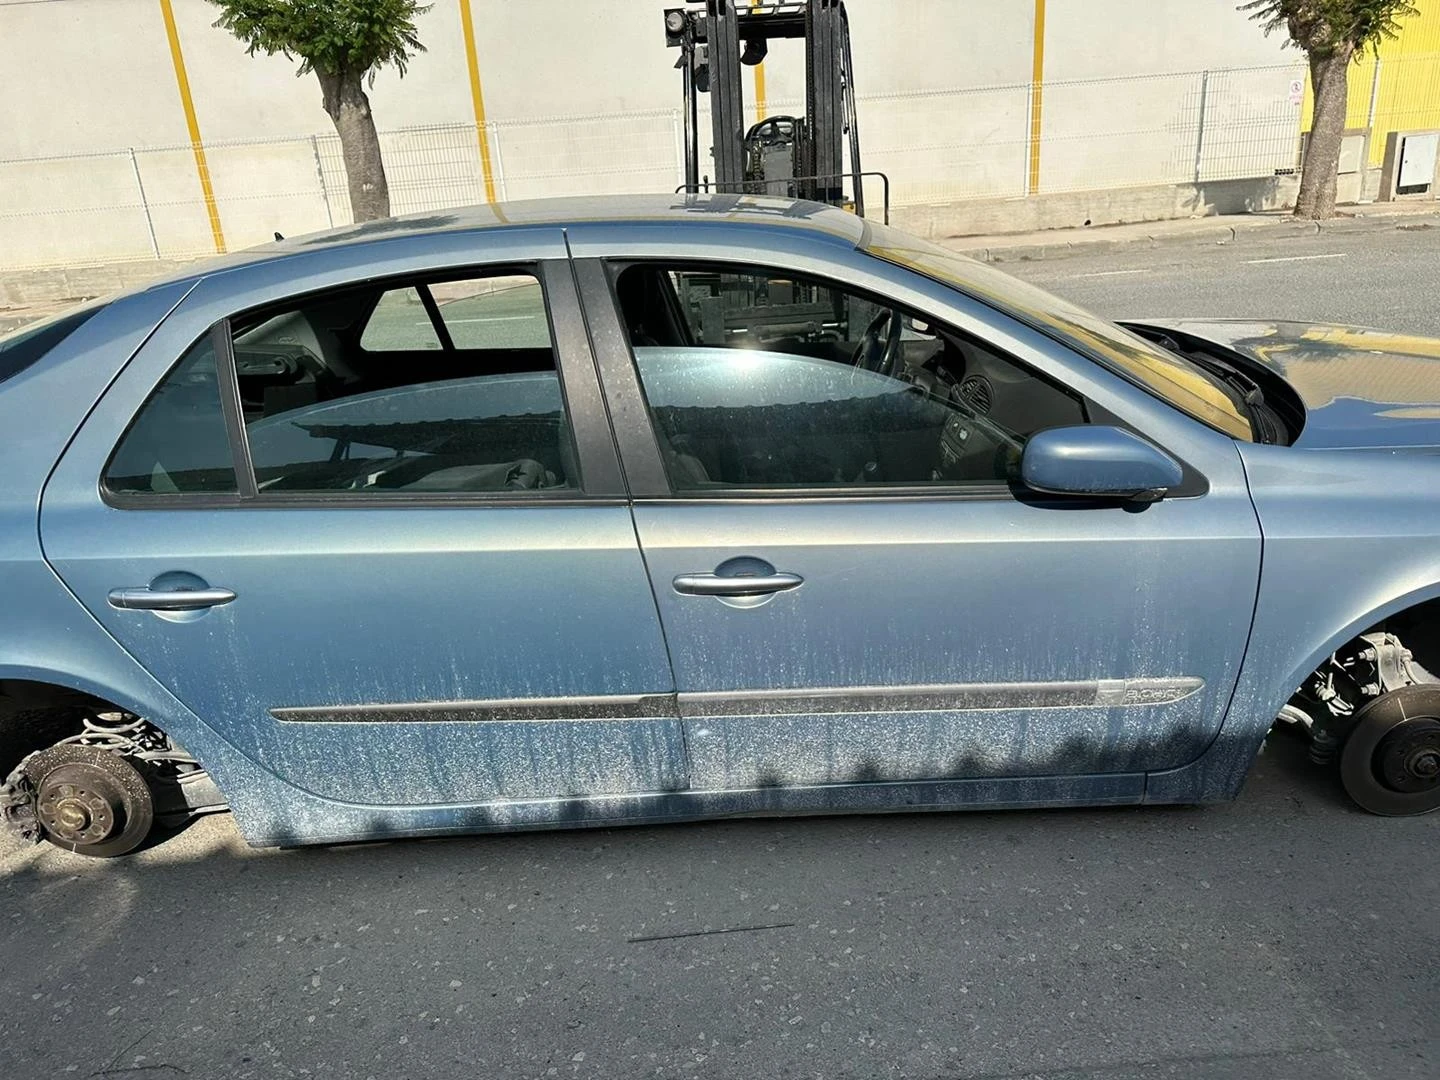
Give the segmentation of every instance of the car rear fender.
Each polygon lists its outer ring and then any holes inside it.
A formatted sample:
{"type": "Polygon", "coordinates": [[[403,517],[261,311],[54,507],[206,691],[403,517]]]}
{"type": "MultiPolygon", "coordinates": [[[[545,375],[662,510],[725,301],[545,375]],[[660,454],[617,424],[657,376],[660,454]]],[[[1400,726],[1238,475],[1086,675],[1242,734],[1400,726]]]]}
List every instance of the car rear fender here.
{"type": "MultiPolygon", "coordinates": [[[[97,312],[34,364],[0,385],[0,431],[4,431],[5,467],[0,473],[0,519],[18,511],[28,513],[32,523],[25,546],[37,553],[33,523],[43,485],[66,445],[113,381],[158,326],[169,316],[194,283],[179,282],[119,297],[97,312]]],[[[0,560],[6,557],[8,545],[23,539],[8,526],[0,529],[0,560]]]]}

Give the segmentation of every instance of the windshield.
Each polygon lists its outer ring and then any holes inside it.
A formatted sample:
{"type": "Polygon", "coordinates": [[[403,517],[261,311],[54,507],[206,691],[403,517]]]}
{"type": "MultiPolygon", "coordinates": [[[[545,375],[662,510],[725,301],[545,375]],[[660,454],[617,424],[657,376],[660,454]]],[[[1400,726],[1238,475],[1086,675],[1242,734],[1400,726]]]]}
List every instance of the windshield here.
{"type": "Polygon", "coordinates": [[[0,337],[0,383],[18,374],[34,364],[102,308],[105,304],[93,304],[88,306],[70,310],[51,318],[26,325],[14,332],[0,337]]]}
{"type": "Polygon", "coordinates": [[[876,257],[917,272],[963,292],[1006,313],[1093,358],[1196,419],[1232,437],[1252,442],[1254,436],[1251,422],[1217,381],[1196,365],[1120,327],[1040,289],[962,255],[879,224],[871,223],[861,249],[876,257]]]}

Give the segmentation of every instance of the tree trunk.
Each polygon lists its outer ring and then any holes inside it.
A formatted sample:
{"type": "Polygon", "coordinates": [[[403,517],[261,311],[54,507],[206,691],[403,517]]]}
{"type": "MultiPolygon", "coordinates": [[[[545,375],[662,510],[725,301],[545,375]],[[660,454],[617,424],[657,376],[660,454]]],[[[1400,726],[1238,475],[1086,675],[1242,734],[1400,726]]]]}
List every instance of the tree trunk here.
{"type": "Polygon", "coordinates": [[[1348,70],[1353,50],[1342,46],[1329,55],[1312,57],[1310,63],[1314,102],[1312,125],[1303,161],[1301,181],[1294,212],[1297,217],[1317,220],[1331,217],[1335,214],[1337,171],[1348,105],[1348,70]]]}
{"type": "Polygon", "coordinates": [[[321,83],[324,107],[334,124],[340,139],[347,180],[353,219],[357,223],[384,218],[390,215],[388,185],[380,152],[379,142],[361,72],[324,73],[317,69],[316,73],[321,83]]]}

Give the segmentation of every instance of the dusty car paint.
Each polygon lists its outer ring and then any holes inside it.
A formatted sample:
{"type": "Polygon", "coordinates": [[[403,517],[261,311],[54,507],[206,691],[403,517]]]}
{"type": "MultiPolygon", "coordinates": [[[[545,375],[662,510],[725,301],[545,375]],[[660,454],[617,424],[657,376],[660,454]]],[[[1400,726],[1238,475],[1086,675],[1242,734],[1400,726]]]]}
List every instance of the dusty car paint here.
{"type": "MultiPolygon", "coordinates": [[[[1339,450],[1240,445],[993,306],[855,249],[863,227],[837,210],[730,197],[635,200],[432,215],[268,247],[118,300],[0,394],[0,418],[21,453],[0,486],[0,583],[12,600],[0,620],[0,678],[32,678],[84,689],[156,722],[204,762],[254,843],[300,843],[414,833],[657,820],[724,814],[1215,800],[1234,796],[1277,709],[1326,650],[1390,610],[1440,594],[1440,515],[1437,422],[1372,409],[1346,443],[1404,449],[1339,450]],[[600,259],[673,255],[778,266],[843,280],[981,336],[1077,391],[1181,461],[1203,481],[1196,494],[1136,508],[1018,497],[1011,491],[726,500],[670,497],[600,259]],[[262,506],[178,501],[150,510],[108,504],[97,486],[100,465],[169,365],[218,318],[300,292],[392,273],[537,260],[556,299],[560,362],[585,458],[585,491],[546,503],[262,506]],[[740,553],[804,575],[804,585],[748,609],[674,592],[672,581],[740,553]],[[181,621],[109,607],[107,593],[173,571],[234,589],[237,601],[181,621]]],[[[1319,439],[1327,404],[1316,404],[1305,431],[1319,439]]]]}
{"type": "Polygon", "coordinates": [[[1306,409],[1306,423],[1295,446],[1309,448],[1345,448],[1424,447],[1436,444],[1436,424],[1440,419],[1440,340],[1361,327],[1330,326],[1281,321],[1189,320],[1141,320],[1151,325],[1173,329],[1230,348],[1257,361],[1282,377],[1298,393],[1306,409]]]}

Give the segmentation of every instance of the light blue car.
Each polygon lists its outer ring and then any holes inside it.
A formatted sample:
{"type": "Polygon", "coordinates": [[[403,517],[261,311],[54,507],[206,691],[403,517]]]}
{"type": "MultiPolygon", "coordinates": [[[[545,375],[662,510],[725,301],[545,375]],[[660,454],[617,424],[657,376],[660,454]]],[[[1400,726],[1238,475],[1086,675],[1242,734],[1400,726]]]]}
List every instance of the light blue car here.
{"type": "Polygon", "coordinates": [[[1213,801],[1233,797],[1276,718],[1306,728],[1317,760],[1336,762],[1355,801],[1378,814],[1419,814],[1440,804],[1440,533],[1440,341],[1359,329],[1278,323],[1110,323],[954,253],[829,207],[761,198],[674,196],[507,205],[374,223],[233,256],[0,339],[0,812],[13,832],[89,855],[120,855],[190,815],[226,807],[254,845],[742,815],[1213,801]]]}

